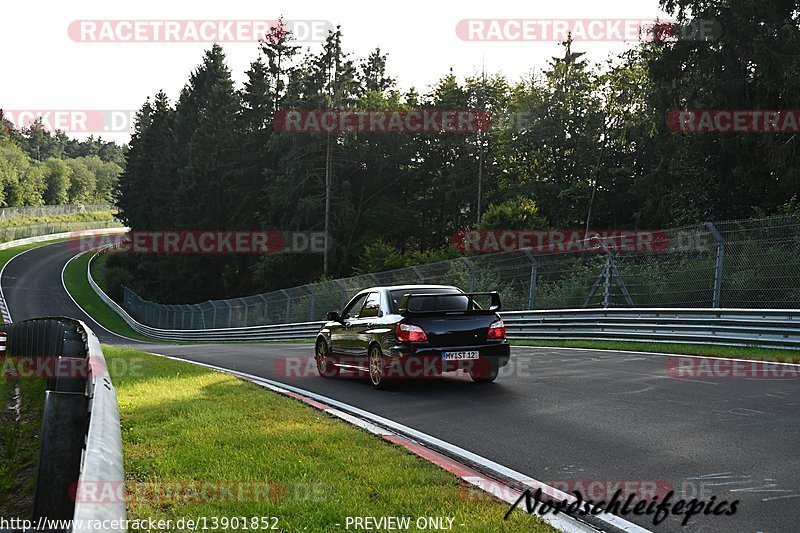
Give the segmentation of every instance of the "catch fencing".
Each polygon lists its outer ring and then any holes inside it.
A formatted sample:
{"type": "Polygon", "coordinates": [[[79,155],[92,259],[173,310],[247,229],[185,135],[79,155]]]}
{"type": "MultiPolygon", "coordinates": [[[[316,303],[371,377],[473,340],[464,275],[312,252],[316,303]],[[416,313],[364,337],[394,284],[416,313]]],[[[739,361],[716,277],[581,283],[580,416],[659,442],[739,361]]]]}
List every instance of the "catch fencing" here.
{"type": "Polygon", "coordinates": [[[114,227],[122,227],[122,224],[111,216],[105,217],[101,220],[59,220],[36,222],[24,224],[16,223],[28,219],[49,218],[62,216],[109,212],[115,212],[116,208],[110,205],[77,205],[52,205],[0,208],[0,242],[5,242],[39,236],[76,231],[114,227]]]}
{"type": "Polygon", "coordinates": [[[576,243],[567,236],[560,250],[544,253],[531,249],[463,256],[457,259],[341,279],[329,280],[246,297],[179,305],[167,305],[146,301],[129,288],[124,288],[122,306],[131,317],[150,327],[173,330],[199,330],[307,322],[322,320],[328,310],[340,310],[358,290],[377,285],[412,284],[447,284],[471,291],[499,290],[505,311],[569,309],[662,308],[800,309],[800,214],[752,220],[738,220],[699,224],[650,233],[657,236],[653,245],[638,246],[625,244],[626,238],[606,238],[576,243]]]}
{"type": "Polygon", "coordinates": [[[60,205],[25,206],[0,208],[0,222],[23,218],[37,218],[105,211],[116,211],[115,207],[109,204],[64,204],[60,205]]]}

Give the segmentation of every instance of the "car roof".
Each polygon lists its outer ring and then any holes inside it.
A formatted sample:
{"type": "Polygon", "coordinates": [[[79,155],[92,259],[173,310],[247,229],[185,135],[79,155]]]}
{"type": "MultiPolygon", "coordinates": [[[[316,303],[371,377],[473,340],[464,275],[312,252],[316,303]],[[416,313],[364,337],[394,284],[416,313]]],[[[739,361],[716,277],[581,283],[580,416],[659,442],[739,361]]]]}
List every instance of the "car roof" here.
{"type": "Polygon", "coordinates": [[[459,288],[454,286],[440,285],[427,285],[417,284],[415,285],[402,285],[384,286],[374,287],[366,290],[377,290],[384,289],[389,291],[400,290],[441,289],[451,289],[460,292],[462,291],[459,288]]]}

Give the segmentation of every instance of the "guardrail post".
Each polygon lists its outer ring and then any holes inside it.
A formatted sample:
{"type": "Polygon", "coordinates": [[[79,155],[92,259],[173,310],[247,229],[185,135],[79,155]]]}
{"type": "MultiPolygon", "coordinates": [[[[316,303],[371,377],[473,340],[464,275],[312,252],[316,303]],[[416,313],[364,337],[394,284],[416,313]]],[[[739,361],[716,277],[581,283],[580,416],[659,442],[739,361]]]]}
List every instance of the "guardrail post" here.
{"type": "Polygon", "coordinates": [[[716,250],[716,258],[714,283],[713,300],[712,307],[717,308],[721,308],[721,289],[723,272],[724,258],[724,239],[713,223],[709,222],[705,222],[704,225],[712,235],[716,241],[717,245],[716,250]]]}

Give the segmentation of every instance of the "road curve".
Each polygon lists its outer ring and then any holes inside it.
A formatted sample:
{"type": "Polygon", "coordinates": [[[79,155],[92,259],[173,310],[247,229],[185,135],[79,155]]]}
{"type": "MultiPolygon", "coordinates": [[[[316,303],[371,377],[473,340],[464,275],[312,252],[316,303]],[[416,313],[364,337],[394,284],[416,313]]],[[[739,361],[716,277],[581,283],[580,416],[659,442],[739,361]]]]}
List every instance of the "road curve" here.
{"type": "Polygon", "coordinates": [[[26,319],[47,316],[67,316],[84,321],[104,343],[126,343],[130,341],[106,330],[78,307],[63,287],[61,276],[64,266],[77,253],[67,240],[30,249],[15,257],[5,265],[0,283],[9,311],[14,322],[18,322],[26,319]]]}
{"type": "MultiPolygon", "coordinates": [[[[677,498],[740,501],[735,516],[695,515],[684,528],[674,516],[655,527],[651,517],[625,517],[653,531],[717,532],[740,531],[797,531],[795,513],[800,502],[800,454],[795,452],[800,439],[799,379],[673,379],[667,371],[667,356],[549,348],[514,348],[510,366],[494,385],[477,385],[460,376],[432,380],[395,383],[389,391],[374,391],[366,381],[353,379],[326,380],[319,377],[307,364],[314,348],[304,344],[161,346],[143,343],[143,350],[204,362],[269,378],[335,398],[427,433],[558,487],[577,487],[598,481],[613,488],[623,481],[653,483],[675,489],[677,498]]],[[[0,281],[14,321],[36,316],[62,314],[85,320],[105,342],[131,345],[129,341],[106,333],[82,312],[65,293],[59,276],[65,263],[74,253],[63,242],[29,251],[9,263],[0,281]]]]}

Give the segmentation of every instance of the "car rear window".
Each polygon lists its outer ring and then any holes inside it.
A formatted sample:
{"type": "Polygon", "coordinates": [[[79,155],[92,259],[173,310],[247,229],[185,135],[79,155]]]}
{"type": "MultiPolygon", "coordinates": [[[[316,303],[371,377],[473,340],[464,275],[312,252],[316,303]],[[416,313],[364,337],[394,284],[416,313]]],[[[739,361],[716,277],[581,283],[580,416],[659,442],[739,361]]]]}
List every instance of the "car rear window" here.
{"type": "MultiPolygon", "coordinates": [[[[458,311],[467,309],[468,298],[457,291],[453,289],[440,289],[435,288],[427,289],[421,288],[419,289],[403,289],[390,291],[391,297],[395,312],[399,310],[404,294],[450,294],[454,295],[444,298],[440,298],[438,304],[438,309],[442,311],[458,311]]],[[[433,298],[413,298],[409,306],[411,311],[426,311],[434,309],[434,305],[433,298]]]]}

